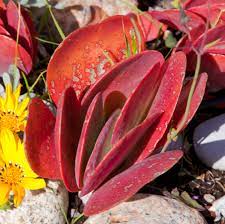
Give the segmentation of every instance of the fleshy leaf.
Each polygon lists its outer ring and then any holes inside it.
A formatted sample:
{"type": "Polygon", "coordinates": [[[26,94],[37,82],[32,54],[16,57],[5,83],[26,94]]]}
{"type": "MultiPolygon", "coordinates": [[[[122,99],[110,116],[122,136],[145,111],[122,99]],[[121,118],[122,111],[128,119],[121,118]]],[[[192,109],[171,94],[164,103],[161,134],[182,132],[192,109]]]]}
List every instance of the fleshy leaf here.
{"type": "Polygon", "coordinates": [[[139,157],[138,161],[142,160],[147,157],[152,153],[156,146],[156,145],[163,136],[173,115],[182,87],[184,77],[186,69],[186,55],[182,52],[177,52],[171,56],[164,66],[165,71],[163,75],[163,79],[162,80],[156,96],[150,109],[148,116],[153,113],[153,114],[159,111],[165,111],[162,117],[155,128],[154,132],[150,133],[148,142],[143,151],[139,157]]]}
{"type": "Polygon", "coordinates": [[[57,111],[55,129],[55,146],[59,163],[60,170],[62,179],[68,191],[74,192],[75,191],[79,191],[75,181],[75,173],[74,169],[76,150],[80,134],[81,128],[81,108],[80,104],[77,99],[74,89],[71,87],[66,88],[59,100],[57,111]]]}
{"type": "Polygon", "coordinates": [[[104,124],[104,115],[102,97],[102,96],[100,92],[93,100],[87,112],[83,126],[79,142],[77,151],[75,167],[76,181],[80,189],[82,187],[83,183],[83,177],[86,165],[94,147],[97,138],[104,124]]]}
{"type": "Polygon", "coordinates": [[[175,150],[152,156],[134,165],[125,171],[116,176],[107,182],[96,191],[92,195],[85,206],[84,210],[84,214],[87,216],[93,215],[107,210],[128,199],[136,193],[142,187],[146,184],[153,180],[164,173],[177,163],[182,156],[182,151],[175,150]]]}
{"type": "Polygon", "coordinates": [[[217,91],[225,88],[225,55],[215,54],[205,54],[202,56],[201,71],[202,72],[206,72],[208,75],[208,89],[211,91],[217,91]]]}
{"type": "Polygon", "coordinates": [[[115,111],[107,121],[101,131],[97,139],[93,150],[89,159],[85,170],[84,179],[84,184],[88,178],[92,175],[93,175],[97,166],[108,152],[112,147],[111,140],[112,136],[112,132],[114,128],[115,123],[119,115],[120,111],[119,109],[115,111]]]}
{"type": "MultiPolygon", "coordinates": [[[[132,38],[130,33],[134,28],[130,16],[113,16],[96,25],[92,25],[79,29],[68,36],[57,49],[53,55],[48,66],[47,76],[47,80],[49,91],[53,100],[57,104],[59,95],[68,83],[73,82],[73,86],[78,95],[89,85],[94,83],[97,80],[112,66],[107,58],[104,54],[104,51],[108,52],[113,61],[117,62],[125,58],[126,44],[124,38],[124,34],[127,38],[130,44],[132,38]]],[[[144,42],[142,42],[141,50],[144,48],[144,42]]]]}
{"type": "Polygon", "coordinates": [[[89,89],[85,95],[82,100],[82,107],[85,108],[89,105],[91,101],[96,94],[101,91],[103,96],[103,102],[109,94],[115,91],[119,92],[124,95],[124,97],[128,98],[132,92],[142,80],[144,76],[152,70],[155,64],[160,63],[161,66],[164,61],[163,57],[160,52],[154,51],[145,51],[132,57],[118,64],[100,79],[89,89]]]}
{"type": "Polygon", "coordinates": [[[19,10],[15,3],[11,0],[10,0],[7,5],[6,14],[7,14],[8,28],[13,38],[16,39],[18,26],[19,21],[20,21],[19,40],[19,44],[28,52],[30,52],[31,57],[33,54],[33,47],[32,38],[28,27],[25,20],[24,21],[21,11],[19,15],[19,10]]]}
{"type": "MultiPolygon", "coordinates": [[[[15,62],[16,48],[17,45],[15,41],[9,37],[4,35],[0,35],[0,53],[1,57],[0,64],[0,74],[1,74],[8,71],[9,66],[15,62]]],[[[17,54],[18,52],[17,58],[18,56],[17,65],[17,66],[27,74],[28,74],[32,67],[32,61],[31,57],[27,52],[22,46],[18,45],[18,49],[17,54]]]]}
{"type": "MultiPolygon", "coordinates": [[[[167,140],[167,136],[170,130],[168,130],[172,127],[176,129],[181,121],[181,120],[184,115],[187,103],[187,101],[191,86],[193,80],[192,79],[187,81],[187,82],[183,87],[175,110],[171,122],[171,126],[169,126],[163,137],[159,143],[158,142],[157,148],[161,148],[166,142],[167,140]]],[[[188,124],[191,120],[195,114],[198,108],[199,107],[204,95],[208,76],[206,73],[202,73],[199,77],[198,80],[192,99],[188,116],[187,120],[185,124],[182,129],[183,130],[188,124]]]]}
{"type": "Polygon", "coordinates": [[[145,41],[151,41],[159,37],[161,33],[165,31],[167,27],[162,23],[161,23],[157,20],[153,18],[152,18],[150,14],[146,13],[147,14],[143,14],[139,15],[139,23],[142,29],[144,35],[145,41]]]}
{"type": "Polygon", "coordinates": [[[59,170],[59,166],[56,154],[54,143],[54,135],[55,117],[46,105],[42,101],[42,100],[38,98],[33,98],[29,106],[29,112],[26,129],[25,130],[25,145],[26,153],[27,157],[32,169],[40,176],[45,178],[54,179],[62,179],[59,170]]]}
{"type": "Polygon", "coordinates": [[[199,16],[189,11],[183,11],[184,14],[182,14],[179,10],[173,9],[167,9],[169,10],[158,11],[154,10],[149,12],[150,15],[154,18],[167,25],[172,28],[177,30],[177,29],[185,33],[189,33],[190,31],[190,35],[196,29],[202,29],[203,32],[204,30],[205,21],[199,16]],[[182,18],[182,16],[187,16],[187,24],[185,26],[182,21],[186,19],[186,18],[182,18]],[[187,30],[187,26],[188,28],[190,30],[187,30]]]}
{"type": "Polygon", "coordinates": [[[155,114],[148,118],[139,125],[128,132],[122,139],[116,143],[118,144],[113,145],[111,149],[103,158],[93,172],[88,176],[86,176],[85,183],[81,193],[81,195],[84,195],[96,189],[115,169],[125,161],[127,157],[131,152],[137,148],[138,142],[145,133],[154,123],[158,121],[159,116],[163,114],[159,112],[155,114]]]}
{"type": "MultiPolygon", "coordinates": [[[[198,79],[198,80],[193,96],[191,101],[190,108],[187,120],[185,126],[182,128],[184,129],[188,124],[195,114],[203,98],[205,91],[208,75],[205,73],[201,73],[198,79]]],[[[187,103],[187,101],[191,86],[192,82],[192,80],[189,80],[183,87],[177,104],[176,109],[174,112],[173,119],[173,125],[176,127],[180,122],[184,114],[187,103]]]]}
{"type": "Polygon", "coordinates": [[[127,101],[123,108],[116,124],[115,127],[112,138],[112,144],[114,144],[121,138],[130,130],[140,123],[140,122],[144,120],[153,101],[159,86],[162,76],[160,76],[160,65],[158,62],[153,68],[143,79],[139,84],[127,101]]]}

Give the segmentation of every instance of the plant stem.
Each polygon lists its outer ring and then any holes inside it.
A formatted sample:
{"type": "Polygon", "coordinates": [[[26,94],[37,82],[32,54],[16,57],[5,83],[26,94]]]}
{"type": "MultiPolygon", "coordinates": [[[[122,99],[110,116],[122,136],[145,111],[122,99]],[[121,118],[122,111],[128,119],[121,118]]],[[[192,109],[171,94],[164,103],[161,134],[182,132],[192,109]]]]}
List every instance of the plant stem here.
{"type": "Polygon", "coordinates": [[[45,72],[46,74],[46,70],[42,71],[33,84],[29,89],[29,92],[33,92],[32,91],[40,79],[43,75],[45,72]]]}
{"type": "Polygon", "coordinates": [[[51,41],[45,40],[39,37],[36,37],[34,38],[41,42],[49,44],[58,46],[59,44],[60,43],[56,43],[51,41]]]}
{"type": "Polygon", "coordinates": [[[80,215],[72,219],[71,224],[75,224],[85,215],[81,214],[80,215]]]}
{"type": "Polygon", "coordinates": [[[24,80],[27,91],[29,98],[30,96],[30,89],[27,78],[26,77],[26,76],[22,70],[21,73],[24,80]]]}
{"type": "Polygon", "coordinates": [[[19,2],[18,4],[18,21],[17,28],[16,43],[15,54],[14,63],[17,68],[18,56],[18,45],[20,32],[21,16],[21,6],[19,2]]]}
{"type": "Polygon", "coordinates": [[[201,59],[201,54],[197,53],[197,61],[196,65],[195,72],[192,83],[188,97],[187,103],[184,115],[182,118],[181,122],[180,122],[175,130],[169,135],[167,140],[161,151],[161,152],[165,152],[168,146],[171,142],[178,134],[182,130],[185,125],[187,121],[190,109],[192,99],[197,82],[200,71],[201,59]]]}
{"type": "Polygon", "coordinates": [[[52,11],[51,6],[48,2],[48,0],[45,0],[47,6],[50,14],[54,23],[55,26],[59,34],[63,41],[65,39],[65,35],[62,30],[54,15],[52,11]]]}

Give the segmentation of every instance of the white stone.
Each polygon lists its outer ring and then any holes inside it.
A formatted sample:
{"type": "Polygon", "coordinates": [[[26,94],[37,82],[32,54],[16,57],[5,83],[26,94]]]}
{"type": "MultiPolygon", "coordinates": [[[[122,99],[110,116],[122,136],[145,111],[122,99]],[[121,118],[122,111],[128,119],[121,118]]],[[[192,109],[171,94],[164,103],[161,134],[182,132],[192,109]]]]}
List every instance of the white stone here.
{"type": "Polygon", "coordinates": [[[225,170],[225,114],[221,114],[223,115],[218,116],[206,121],[201,124],[195,129],[193,139],[195,151],[200,160],[206,165],[215,169],[220,170],[225,170]]]}
{"type": "Polygon", "coordinates": [[[126,202],[122,203],[106,212],[99,214],[89,218],[84,224],[104,224],[108,223],[145,224],[206,224],[206,222],[197,210],[191,208],[187,206],[183,203],[176,200],[156,195],[150,195],[138,194],[130,200],[126,202]]]}
{"type": "Polygon", "coordinates": [[[209,211],[214,212],[216,216],[215,220],[214,220],[215,222],[219,221],[223,218],[225,218],[225,196],[224,196],[220,198],[215,201],[214,201],[213,205],[209,208],[209,211]]]}
{"type": "Polygon", "coordinates": [[[137,1],[135,0],[124,0],[126,1],[120,0],[52,0],[52,2],[57,2],[56,6],[54,7],[60,9],[64,8],[78,6],[86,7],[86,6],[90,7],[91,6],[97,6],[101,8],[103,10],[110,16],[118,14],[123,15],[128,13],[132,11],[130,6],[127,4],[136,5],[137,5],[137,1]]]}
{"type": "Polygon", "coordinates": [[[67,214],[68,206],[68,193],[61,182],[57,182],[49,181],[46,189],[37,191],[27,191],[24,199],[22,203],[18,208],[10,210],[5,210],[7,211],[0,210],[0,224],[65,224],[65,220],[62,210],[67,214]]]}

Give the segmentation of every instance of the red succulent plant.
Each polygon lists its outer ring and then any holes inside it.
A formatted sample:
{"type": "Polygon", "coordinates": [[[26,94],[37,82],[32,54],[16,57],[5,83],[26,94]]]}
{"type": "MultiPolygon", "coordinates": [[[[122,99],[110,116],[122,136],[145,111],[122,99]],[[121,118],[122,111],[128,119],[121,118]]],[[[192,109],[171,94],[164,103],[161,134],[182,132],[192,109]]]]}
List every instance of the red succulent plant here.
{"type": "MultiPolygon", "coordinates": [[[[57,112],[55,117],[47,106],[37,97],[30,102],[27,126],[25,132],[25,143],[27,156],[33,170],[42,177],[53,179],[62,179],[68,191],[80,191],[83,196],[93,192],[84,209],[84,215],[92,215],[110,208],[132,196],[143,186],[168,170],[182,157],[182,151],[177,150],[159,153],[160,140],[164,138],[168,133],[170,122],[174,120],[173,124],[178,125],[183,116],[190,88],[190,80],[183,86],[186,67],[186,55],[181,52],[175,52],[166,62],[160,53],[156,51],[144,51],[115,65],[95,81],[85,93],[78,100],[73,86],[64,87],[62,93],[57,96],[57,112]]],[[[189,122],[195,113],[203,97],[207,79],[207,74],[200,74],[191,103],[189,113],[185,125],[189,122]]],[[[86,62],[80,59],[83,67],[86,62]]],[[[63,52],[64,43],[59,50],[63,52]]],[[[82,79],[77,82],[82,83],[82,79]]]]}
{"type": "Polygon", "coordinates": [[[207,72],[209,78],[208,89],[211,91],[216,91],[225,88],[225,17],[225,2],[222,0],[186,0],[183,5],[183,9],[177,9],[157,11],[150,11],[149,13],[153,18],[158,20],[173,29],[182,31],[185,34],[178,43],[176,50],[181,50],[186,53],[188,62],[187,69],[189,71],[194,71],[196,64],[196,52],[201,55],[201,72],[207,72]]]}
{"type": "Polygon", "coordinates": [[[4,72],[8,71],[9,65],[16,63],[17,66],[27,74],[31,71],[33,62],[36,52],[36,42],[34,38],[33,39],[34,30],[32,22],[27,12],[19,6],[19,7],[11,0],[6,4],[1,0],[0,1],[0,53],[1,57],[0,64],[0,75],[4,72]],[[18,43],[16,42],[18,38],[18,43]]]}

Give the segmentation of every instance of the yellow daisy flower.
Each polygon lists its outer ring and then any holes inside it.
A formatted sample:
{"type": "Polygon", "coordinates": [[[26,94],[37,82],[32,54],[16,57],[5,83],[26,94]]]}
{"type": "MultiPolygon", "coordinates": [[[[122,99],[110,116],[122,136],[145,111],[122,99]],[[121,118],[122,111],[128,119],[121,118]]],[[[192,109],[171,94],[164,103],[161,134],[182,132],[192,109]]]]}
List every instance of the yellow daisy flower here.
{"type": "Polygon", "coordinates": [[[32,170],[27,160],[24,149],[24,146],[20,139],[16,136],[9,130],[3,130],[0,134],[0,205],[5,204],[9,198],[10,192],[13,192],[14,198],[14,206],[17,207],[19,206],[23,199],[25,194],[25,189],[34,190],[40,189],[46,186],[44,179],[39,178],[32,170]]]}
{"type": "Polygon", "coordinates": [[[0,130],[7,129],[8,129],[14,132],[24,131],[24,130],[26,123],[26,118],[28,114],[27,108],[28,102],[29,104],[29,99],[28,97],[24,98],[20,103],[19,100],[21,89],[22,84],[19,84],[17,88],[13,92],[11,84],[7,84],[6,87],[5,95],[4,97],[0,97],[0,130]]]}

